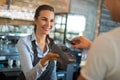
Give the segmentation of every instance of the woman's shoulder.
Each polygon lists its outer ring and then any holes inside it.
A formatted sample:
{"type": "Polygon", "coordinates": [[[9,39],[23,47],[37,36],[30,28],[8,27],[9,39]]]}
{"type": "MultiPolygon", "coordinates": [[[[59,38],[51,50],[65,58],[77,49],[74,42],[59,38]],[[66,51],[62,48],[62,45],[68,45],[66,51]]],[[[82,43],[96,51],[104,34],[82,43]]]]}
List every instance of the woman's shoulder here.
{"type": "Polygon", "coordinates": [[[31,38],[29,37],[32,35],[27,35],[29,36],[21,37],[18,41],[18,43],[27,43],[31,42],[31,38]]]}

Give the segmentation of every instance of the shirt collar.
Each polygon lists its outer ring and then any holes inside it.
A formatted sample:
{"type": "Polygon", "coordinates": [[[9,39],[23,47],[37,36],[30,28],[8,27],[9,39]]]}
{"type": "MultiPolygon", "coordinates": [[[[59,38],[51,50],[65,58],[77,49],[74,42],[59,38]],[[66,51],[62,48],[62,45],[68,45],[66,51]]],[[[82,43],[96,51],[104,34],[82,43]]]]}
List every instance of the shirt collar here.
{"type": "Polygon", "coordinates": [[[31,41],[36,40],[35,32],[34,31],[31,35],[31,41]]]}
{"type": "MultiPolygon", "coordinates": [[[[35,33],[34,31],[31,35],[31,41],[35,40],[36,42],[36,38],[35,33]]],[[[50,42],[48,38],[47,41],[48,45],[50,42]]]]}

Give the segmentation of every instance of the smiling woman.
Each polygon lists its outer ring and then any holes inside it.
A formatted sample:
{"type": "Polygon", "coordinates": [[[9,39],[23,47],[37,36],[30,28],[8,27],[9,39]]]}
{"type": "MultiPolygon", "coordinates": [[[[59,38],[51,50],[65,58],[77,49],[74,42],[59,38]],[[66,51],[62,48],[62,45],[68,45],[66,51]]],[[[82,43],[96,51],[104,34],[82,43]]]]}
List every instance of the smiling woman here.
{"type": "Polygon", "coordinates": [[[18,48],[21,64],[23,73],[24,73],[26,80],[38,80],[36,79],[43,80],[57,80],[56,73],[56,61],[59,57],[59,55],[57,54],[53,54],[55,53],[50,52],[50,44],[54,42],[53,41],[50,37],[49,39],[49,33],[51,30],[53,26],[54,22],[54,8],[48,5],[41,5],[36,9],[34,19],[34,32],[30,35],[26,37],[19,39],[18,44],[18,48]],[[47,77],[45,76],[46,74],[47,76],[47,77]]]}
{"type": "Polygon", "coordinates": [[[42,12],[38,15],[41,15],[37,18],[35,18],[36,32],[37,33],[38,31],[39,36],[41,34],[45,34],[46,35],[47,33],[48,35],[51,30],[54,24],[53,20],[54,22],[54,13],[47,10],[43,10],[45,11],[40,11],[42,12]]]}

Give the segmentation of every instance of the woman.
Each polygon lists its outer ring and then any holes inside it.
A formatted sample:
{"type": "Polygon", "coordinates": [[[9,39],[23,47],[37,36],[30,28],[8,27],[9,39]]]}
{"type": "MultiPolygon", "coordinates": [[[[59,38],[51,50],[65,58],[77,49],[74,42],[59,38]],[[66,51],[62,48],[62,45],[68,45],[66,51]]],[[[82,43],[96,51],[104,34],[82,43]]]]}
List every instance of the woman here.
{"type": "Polygon", "coordinates": [[[55,63],[56,65],[55,60],[56,60],[60,57],[59,56],[58,54],[53,54],[55,53],[50,52],[50,43],[54,43],[53,42],[49,37],[48,35],[52,28],[54,24],[54,11],[53,7],[52,7],[48,5],[42,5],[40,6],[39,6],[36,10],[34,18],[35,27],[34,32],[33,34],[26,37],[22,38],[18,41],[18,48],[21,64],[23,72],[25,76],[26,80],[57,80],[56,73],[56,68],[55,63]],[[47,68],[52,68],[50,69],[47,68]],[[53,67],[50,67],[51,66],[53,67]]]}

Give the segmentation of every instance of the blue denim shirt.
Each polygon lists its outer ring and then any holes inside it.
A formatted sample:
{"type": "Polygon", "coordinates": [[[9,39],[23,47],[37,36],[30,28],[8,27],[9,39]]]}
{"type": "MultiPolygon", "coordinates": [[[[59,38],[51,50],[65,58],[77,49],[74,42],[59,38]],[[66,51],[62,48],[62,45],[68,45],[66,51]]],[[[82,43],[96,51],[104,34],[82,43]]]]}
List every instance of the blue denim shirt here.
{"type": "MultiPolygon", "coordinates": [[[[20,58],[22,69],[24,73],[27,80],[36,80],[40,75],[41,77],[41,75],[44,71],[46,69],[47,65],[44,67],[42,67],[42,66],[39,61],[33,68],[33,64],[32,63],[34,59],[33,53],[34,55],[34,53],[32,49],[32,44],[30,43],[34,40],[36,40],[36,37],[34,33],[31,34],[31,35],[24,37],[20,38],[17,45],[18,46],[18,50],[19,52],[18,53],[20,58]]],[[[37,42],[36,42],[38,54],[38,57],[42,58],[47,55],[49,51],[49,47],[48,46],[49,42],[48,40],[47,49],[43,54],[43,52],[39,46],[38,46],[37,42]]],[[[56,67],[55,65],[53,72],[51,76],[51,80],[57,80],[56,71],[56,67]]],[[[56,61],[55,62],[56,64],[56,61]]]]}

